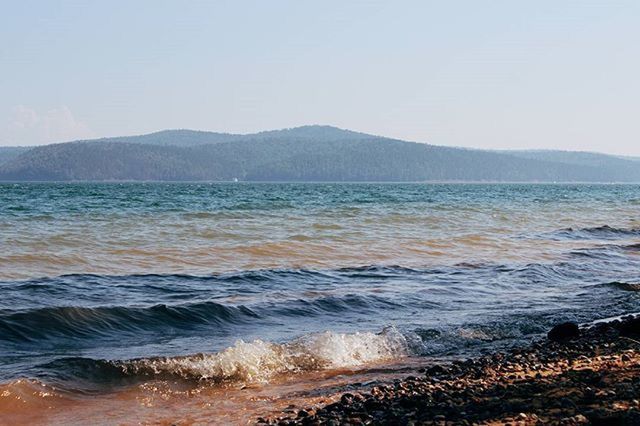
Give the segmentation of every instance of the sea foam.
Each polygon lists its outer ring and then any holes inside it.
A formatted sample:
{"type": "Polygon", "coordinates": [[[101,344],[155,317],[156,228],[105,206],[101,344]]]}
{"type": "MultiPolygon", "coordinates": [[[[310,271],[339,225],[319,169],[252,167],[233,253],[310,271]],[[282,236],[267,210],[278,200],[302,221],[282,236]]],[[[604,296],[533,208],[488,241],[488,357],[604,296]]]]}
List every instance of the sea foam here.
{"type": "Polygon", "coordinates": [[[411,342],[401,333],[393,327],[388,327],[378,334],[368,332],[348,334],[328,332],[310,334],[283,344],[272,343],[259,340],[250,342],[238,341],[232,346],[214,354],[200,354],[182,357],[150,358],[116,362],[126,375],[160,376],[176,376],[186,379],[208,380],[216,382],[265,382],[276,375],[341,368],[355,368],[372,363],[390,360],[408,355],[411,351],[411,342]]]}

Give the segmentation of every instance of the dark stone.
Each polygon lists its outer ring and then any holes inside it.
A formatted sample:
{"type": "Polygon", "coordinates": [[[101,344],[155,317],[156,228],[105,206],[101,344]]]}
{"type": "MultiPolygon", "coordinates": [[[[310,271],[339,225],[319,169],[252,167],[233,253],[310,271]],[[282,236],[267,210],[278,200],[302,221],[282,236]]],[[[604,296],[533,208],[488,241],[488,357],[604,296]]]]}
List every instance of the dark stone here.
{"type": "Polygon", "coordinates": [[[427,369],[426,373],[430,376],[433,376],[445,373],[446,371],[447,370],[440,365],[435,365],[427,369]]]}
{"type": "Polygon", "coordinates": [[[640,335],[640,316],[625,321],[618,325],[617,329],[618,328],[623,335],[640,335]]]}
{"type": "Polygon", "coordinates": [[[607,426],[624,425],[624,414],[617,412],[611,412],[605,409],[600,408],[586,413],[587,418],[592,425],[599,426],[607,426]]]}
{"type": "Polygon", "coordinates": [[[341,403],[345,405],[347,405],[353,403],[354,399],[354,397],[353,395],[349,393],[346,393],[342,395],[341,399],[341,403]]]}
{"type": "Polygon", "coordinates": [[[553,341],[560,342],[574,339],[580,336],[580,330],[577,324],[573,322],[567,322],[554,326],[548,333],[548,338],[553,341]]]}
{"type": "Polygon", "coordinates": [[[373,399],[369,399],[364,402],[364,406],[366,410],[370,412],[372,411],[383,410],[386,406],[381,402],[373,399]]]}

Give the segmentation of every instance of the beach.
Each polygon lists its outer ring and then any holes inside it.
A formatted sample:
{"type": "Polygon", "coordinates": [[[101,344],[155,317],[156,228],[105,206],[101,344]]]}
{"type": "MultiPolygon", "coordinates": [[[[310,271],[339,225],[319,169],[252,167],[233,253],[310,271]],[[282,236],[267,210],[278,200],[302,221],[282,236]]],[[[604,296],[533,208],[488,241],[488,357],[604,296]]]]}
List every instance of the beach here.
{"type": "Polygon", "coordinates": [[[640,316],[630,316],[581,328],[578,333],[566,332],[536,342],[528,347],[445,364],[435,364],[418,370],[421,374],[404,378],[360,392],[344,393],[334,403],[309,407],[292,407],[281,416],[257,419],[258,424],[296,425],[431,424],[449,425],[490,424],[530,425],[543,424],[575,425],[582,424],[611,425],[640,425],[640,339],[640,316]]]}

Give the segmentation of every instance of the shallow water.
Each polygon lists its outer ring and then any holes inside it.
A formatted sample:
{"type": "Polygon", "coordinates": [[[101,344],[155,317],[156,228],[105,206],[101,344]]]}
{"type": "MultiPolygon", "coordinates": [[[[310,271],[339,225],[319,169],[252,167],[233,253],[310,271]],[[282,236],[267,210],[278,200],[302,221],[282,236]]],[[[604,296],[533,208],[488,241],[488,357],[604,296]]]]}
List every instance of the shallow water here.
{"type": "Polygon", "coordinates": [[[172,421],[189,414],[196,423],[217,415],[226,422],[241,410],[245,421],[268,406],[286,406],[288,401],[327,396],[313,391],[319,385],[371,378],[370,369],[393,365],[395,369],[441,357],[460,357],[524,343],[542,334],[553,324],[568,319],[585,322],[639,310],[640,256],[640,185],[326,184],[174,184],[165,183],[79,184],[0,184],[0,383],[0,410],[16,421],[42,422],[64,415],[66,406],[85,419],[99,417],[106,423],[122,422],[134,415],[148,422],[172,421]],[[105,417],[106,406],[116,416],[105,417]]]}

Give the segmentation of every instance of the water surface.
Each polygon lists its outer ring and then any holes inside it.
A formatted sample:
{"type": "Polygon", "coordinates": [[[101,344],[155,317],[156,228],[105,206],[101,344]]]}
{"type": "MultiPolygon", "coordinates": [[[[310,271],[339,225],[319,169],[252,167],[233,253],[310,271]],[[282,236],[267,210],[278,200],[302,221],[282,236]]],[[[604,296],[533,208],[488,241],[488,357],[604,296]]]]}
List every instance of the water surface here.
{"type": "Polygon", "coordinates": [[[73,407],[92,419],[106,407],[118,414],[106,423],[134,415],[154,421],[189,415],[196,421],[244,409],[252,413],[280,401],[317,395],[318,373],[331,387],[355,373],[365,375],[374,368],[404,368],[419,360],[466,356],[528,342],[561,320],[586,322],[640,310],[636,283],[640,283],[640,185],[330,184],[208,184],[204,183],[48,184],[0,184],[0,383],[0,411],[19,420],[45,421],[37,415],[50,406],[59,421],[70,422],[61,407],[73,407]],[[221,395],[240,391],[236,405],[221,395]]]}

